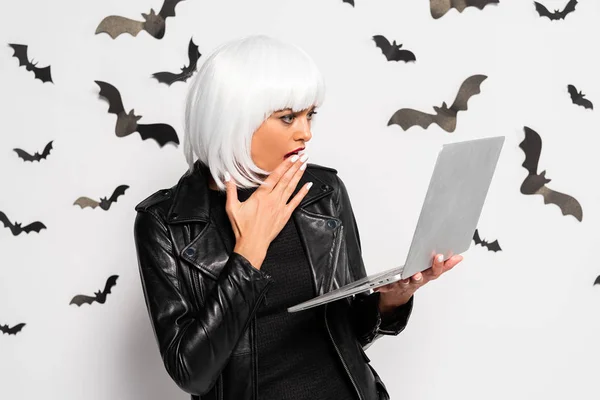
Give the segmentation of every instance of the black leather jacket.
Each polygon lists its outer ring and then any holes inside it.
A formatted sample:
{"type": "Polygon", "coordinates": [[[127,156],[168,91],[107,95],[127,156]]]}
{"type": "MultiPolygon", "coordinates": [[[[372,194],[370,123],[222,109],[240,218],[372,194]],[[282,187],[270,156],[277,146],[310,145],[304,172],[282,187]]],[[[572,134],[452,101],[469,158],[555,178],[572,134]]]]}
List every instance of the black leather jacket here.
{"type": "MultiPolygon", "coordinates": [[[[206,168],[197,161],[193,172],[187,171],[173,188],[157,191],[137,205],[134,234],[144,295],[155,336],[167,372],[179,387],[192,395],[192,399],[237,400],[258,400],[257,376],[254,335],[257,309],[273,281],[269,274],[253,267],[243,256],[233,251],[235,239],[228,218],[210,215],[206,168]]],[[[294,194],[308,181],[314,182],[309,192],[292,214],[313,275],[316,292],[322,294],[365,276],[358,230],[346,188],[334,169],[309,163],[294,194]]],[[[331,341],[355,389],[357,400],[377,400],[390,398],[385,386],[373,368],[364,350],[382,335],[397,335],[405,328],[412,309],[413,299],[396,309],[392,317],[383,322],[377,307],[379,292],[367,292],[320,306],[321,318],[331,341]]]]}

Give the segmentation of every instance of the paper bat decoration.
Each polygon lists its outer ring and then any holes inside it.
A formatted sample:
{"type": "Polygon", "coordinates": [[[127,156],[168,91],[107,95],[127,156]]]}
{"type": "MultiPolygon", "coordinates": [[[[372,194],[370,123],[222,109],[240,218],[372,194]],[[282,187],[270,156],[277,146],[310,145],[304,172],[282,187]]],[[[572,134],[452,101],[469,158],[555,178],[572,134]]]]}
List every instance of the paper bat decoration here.
{"type": "Polygon", "coordinates": [[[594,282],[593,286],[594,285],[600,284],[600,275],[599,275],[594,282]]]}
{"type": "Polygon", "coordinates": [[[458,12],[462,13],[466,7],[475,7],[481,10],[488,4],[498,4],[500,0],[430,0],[430,10],[431,14],[434,19],[438,19],[444,15],[452,8],[456,9],[458,12]]]}
{"type": "Polygon", "coordinates": [[[30,62],[27,53],[28,46],[20,44],[12,44],[8,43],[14,50],[13,56],[19,60],[19,66],[25,66],[26,70],[34,72],[35,79],[39,79],[43,82],[53,82],[51,76],[50,65],[42,68],[36,67],[37,63],[30,62]]]}
{"type": "Polygon", "coordinates": [[[94,292],[95,296],[79,295],[74,296],[68,305],[75,304],[80,307],[83,303],[91,304],[95,301],[100,304],[104,304],[106,300],[107,294],[111,293],[111,288],[114,287],[119,276],[117,275],[111,275],[107,280],[103,291],[98,291],[94,292]]]}
{"type": "Polygon", "coordinates": [[[502,250],[499,245],[498,240],[496,240],[492,242],[488,242],[484,240],[481,240],[480,235],[479,237],[478,229],[476,229],[474,235],[473,239],[476,245],[480,245],[483,247],[487,247],[488,251],[492,251],[496,252],[502,250]]]}
{"type": "Polygon", "coordinates": [[[19,148],[12,149],[17,153],[18,156],[24,160],[24,162],[28,161],[32,162],[34,161],[38,161],[38,162],[42,159],[47,159],[45,158],[49,155],[51,148],[52,150],[52,145],[53,141],[50,141],[45,147],[42,153],[37,152],[36,151],[34,155],[32,155],[25,151],[19,148]]]}
{"type": "Polygon", "coordinates": [[[197,62],[201,54],[198,50],[198,46],[193,43],[193,39],[190,39],[188,50],[189,66],[184,65],[181,69],[181,73],[176,74],[169,72],[159,72],[152,75],[155,78],[160,82],[168,84],[170,86],[173,82],[179,81],[186,82],[188,78],[190,78],[196,70],[197,66],[197,62]]]}
{"type": "Polygon", "coordinates": [[[43,229],[47,229],[45,225],[41,222],[37,221],[31,223],[23,227],[22,228],[21,223],[14,222],[14,224],[10,222],[7,216],[0,210],[0,221],[2,221],[5,227],[9,228],[14,236],[16,236],[23,232],[28,233],[33,231],[39,233],[43,229]]]}
{"type": "Polygon", "coordinates": [[[157,15],[151,7],[149,14],[141,13],[145,21],[139,21],[120,16],[113,15],[105,17],[96,28],[95,35],[103,32],[109,34],[114,39],[124,33],[128,33],[135,37],[140,31],[144,30],[157,39],[161,39],[164,37],[166,25],[166,17],[175,17],[175,7],[179,2],[185,0],[164,0],[162,7],[157,15]]]}
{"type": "Polygon", "coordinates": [[[169,142],[179,144],[179,139],[176,132],[172,126],[163,123],[151,124],[138,124],[137,121],[143,116],[134,114],[134,109],[131,109],[129,113],[125,112],[120,93],[115,87],[108,83],[101,81],[95,81],[100,88],[99,95],[105,98],[109,103],[109,107],[108,112],[117,115],[117,120],[115,128],[115,132],[118,137],[122,137],[127,136],[134,132],[139,132],[142,140],[153,139],[162,147],[169,142]]]}
{"type": "Polygon", "coordinates": [[[552,20],[558,20],[563,19],[570,13],[574,11],[577,4],[577,0],[570,0],[562,11],[556,10],[554,12],[550,12],[545,6],[539,3],[534,1],[535,7],[540,17],[546,17],[552,20]]]}
{"type": "Polygon", "coordinates": [[[456,127],[458,112],[467,110],[467,104],[469,99],[474,95],[480,93],[480,85],[488,77],[484,75],[473,75],[465,80],[462,84],[452,105],[449,109],[444,101],[441,107],[434,106],[435,114],[431,114],[408,108],[403,108],[395,112],[386,125],[398,124],[405,131],[411,127],[417,125],[427,130],[430,124],[434,123],[438,125],[447,132],[453,132],[456,127]]]}
{"type": "Polygon", "coordinates": [[[545,170],[538,174],[538,163],[541,152],[542,142],[541,138],[538,133],[528,127],[524,127],[525,133],[525,139],[518,145],[525,152],[525,159],[522,165],[528,170],[528,175],[524,180],[520,188],[521,193],[528,195],[539,194],[543,196],[545,204],[555,204],[560,208],[563,215],[573,215],[577,220],[582,221],[582,209],[580,203],[574,198],[566,194],[549,189],[546,185],[552,180],[545,177],[545,170]]]}
{"type": "Polygon", "coordinates": [[[343,3],[347,3],[351,5],[353,8],[355,5],[354,0],[343,0],[343,3]]]}
{"type": "Polygon", "coordinates": [[[108,200],[104,197],[100,198],[100,201],[98,202],[88,197],[79,197],[72,205],[79,205],[83,209],[87,207],[90,207],[94,209],[98,206],[105,211],[109,210],[110,207],[113,202],[117,202],[117,198],[125,193],[125,190],[130,187],[127,185],[121,185],[116,188],[111,196],[108,200]]]}
{"type": "Polygon", "coordinates": [[[569,84],[568,87],[568,91],[570,95],[571,99],[574,105],[575,104],[581,106],[587,109],[593,109],[593,105],[591,101],[583,98],[585,96],[582,92],[577,90],[573,85],[569,84]]]}
{"type": "Polygon", "coordinates": [[[392,45],[385,36],[381,35],[376,35],[372,37],[377,47],[382,51],[388,61],[402,61],[407,62],[412,61],[416,61],[416,58],[413,52],[401,48],[403,44],[397,45],[394,39],[392,45]]]}
{"type": "Polygon", "coordinates": [[[16,335],[16,333],[20,332],[22,329],[26,324],[24,323],[20,323],[12,327],[10,327],[7,325],[0,325],[0,330],[3,334],[16,335]]]}

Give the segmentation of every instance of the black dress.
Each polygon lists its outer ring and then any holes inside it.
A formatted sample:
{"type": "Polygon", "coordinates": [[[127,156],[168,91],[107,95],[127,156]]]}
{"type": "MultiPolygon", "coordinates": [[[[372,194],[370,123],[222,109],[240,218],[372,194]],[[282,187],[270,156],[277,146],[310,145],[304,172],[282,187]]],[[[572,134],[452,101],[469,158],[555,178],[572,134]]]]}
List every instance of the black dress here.
{"type": "MultiPolygon", "coordinates": [[[[268,290],[264,300],[257,312],[256,337],[258,373],[258,392],[260,400],[351,400],[357,398],[354,389],[329,339],[322,321],[318,319],[317,307],[293,313],[287,312],[287,308],[314,297],[316,293],[310,269],[293,218],[290,218],[280,233],[270,244],[261,268],[272,276],[274,282],[268,290]]],[[[211,189],[211,208],[218,206],[223,213],[226,198],[225,194],[211,189]]],[[[238,189],[238,199],[244,202],[256,189],[238,189]]]]}

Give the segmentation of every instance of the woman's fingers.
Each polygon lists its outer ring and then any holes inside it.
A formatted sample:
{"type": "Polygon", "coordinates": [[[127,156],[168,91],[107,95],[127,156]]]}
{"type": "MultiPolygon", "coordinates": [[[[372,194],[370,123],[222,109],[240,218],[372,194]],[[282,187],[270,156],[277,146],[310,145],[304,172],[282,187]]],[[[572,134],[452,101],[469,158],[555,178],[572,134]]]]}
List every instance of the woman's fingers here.
{"type": "Polygon", "coordinates": [[[226,209],[228,212],[232,210],[235,205],[239,202],[237,195],[237,188],[229,173],[225,171],[224,176],[226,191],[226,209]]]}
{"type": "Polygon", "coordinates": [[[269,193],[275,190],[278,186],[278,184],[282,178],[290,168],[294,166],[295,162],[299,157],[296,155],[292,155],[294,156],[289,157],[279,164],[269,175],[263,182],[263,183],[257,190],[257,191],[269,193]]]}
{"type": "Polygon", "coordinates": [[[283,201],[287,202],[294,191],[307,166],[308,155],[304,154],[303,156],[298,159],[293,167],[291,167],[286,174],[292,174],[290,179],[286,183],[282,183],[282,199],[283,201]]]}

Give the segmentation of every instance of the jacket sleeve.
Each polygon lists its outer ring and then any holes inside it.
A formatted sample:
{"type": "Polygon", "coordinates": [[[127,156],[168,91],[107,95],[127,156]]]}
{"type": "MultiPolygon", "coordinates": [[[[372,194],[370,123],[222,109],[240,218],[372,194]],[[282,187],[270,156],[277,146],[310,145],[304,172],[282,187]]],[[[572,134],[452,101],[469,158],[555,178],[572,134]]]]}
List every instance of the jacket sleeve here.
{"type": "Polygon", "coordinates": [[[167,227],[160,216],[150,209],[137,212],[134,227],[134,238],[145,301],[163,362],[169,375],[182,390],[195,395],[204,395],[211,389],[227,362],[236,344],[251,320],[272,279],[268,274],[255,268],[240,254],[233,252],[226,263],[211,292],[207,293],[204,306],[197,314],[193,312],[190,299],[184,296],[179,278],[176,257],[167,227]]]}
{"type": "MultiPolygon", "coordinates": [[[[365,350],[379,338],[385,335],[395,336],[404,330],[412,311],[414,296],[405,304],[396,308],[387,318],[382,319],[378,305],[380,293],[376,292],[369,294],[363,292],[354,295],[351,301],[351,307],[350,316],[353,328],[357,338],[365,350]]],[[[342,180],[337,176],[339,190],[338,201],[338,212],[344,228],[348,262],[353,280],[357,280],[367,276],[362,256],[360,237],[355,217],[346,187],[342,180]]]]}

